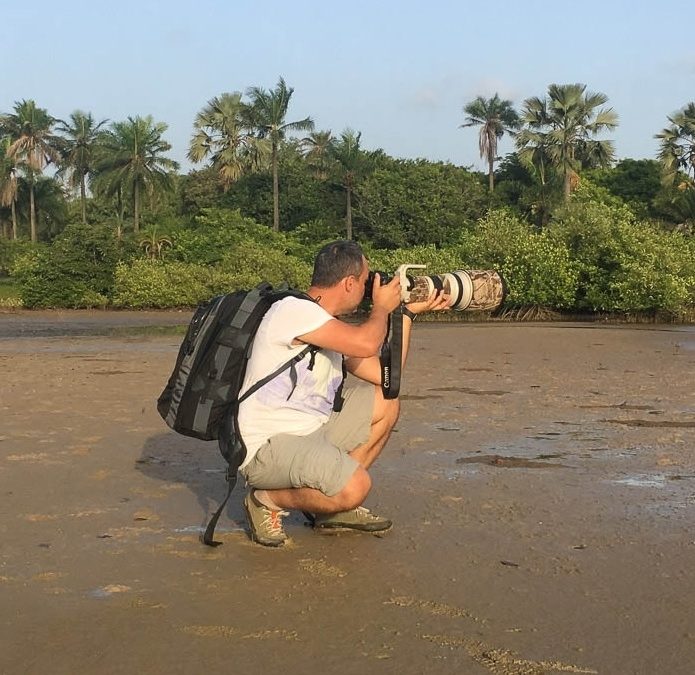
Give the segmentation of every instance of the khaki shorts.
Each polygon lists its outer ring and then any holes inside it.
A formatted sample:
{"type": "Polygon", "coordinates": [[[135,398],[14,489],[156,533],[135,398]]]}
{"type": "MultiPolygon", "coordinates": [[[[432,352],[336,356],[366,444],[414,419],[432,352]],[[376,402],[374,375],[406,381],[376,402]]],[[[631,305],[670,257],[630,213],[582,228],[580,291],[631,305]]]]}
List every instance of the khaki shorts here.
{"type": "Polygon", "coordinates": [[[375,387],[367,382],[344,388],[344,403],[341,412],[333,412],[326,423],[316,431],[306,436],[282,434],[273,437],[259,449],[255,456],[241,472],[250,486],[260,489],[278,489],[308,487],[317,489],[329,496],[334,496],[344,488],[360,464],[347,453],[368,441],[373,414],[375,387]]]}

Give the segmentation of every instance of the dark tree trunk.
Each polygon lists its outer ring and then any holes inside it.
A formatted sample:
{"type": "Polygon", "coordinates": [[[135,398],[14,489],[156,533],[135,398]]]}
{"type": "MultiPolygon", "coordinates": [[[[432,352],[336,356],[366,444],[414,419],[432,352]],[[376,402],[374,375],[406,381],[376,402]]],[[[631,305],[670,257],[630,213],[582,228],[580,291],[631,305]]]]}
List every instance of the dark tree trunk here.
{"type": "Polygon", "coordinates": [[[12,224],[12,238],[17,241],[18,235],[17,215],[16,210],[16,199],[13,199],[11,204],[12,224]]]}
{"type": "Polygon", "coordinates": [[[273,228],[275,232],[279,232],[279,185],[277,153],[277,147],[273,143],[272,152],[273,189],[273,228]]]}
{"type": "Polygon", "coordinates": [[[81,193],[82,220],[83,224],[87,224],[86,217],[86,191],[85,178],[84,173],[81,177],[80,187],[81,193]]]}
{"type": "Polygon", "coordinates": [[[351,200],[352,192],[352,188],[350,182],[346,187],[347,192],[346,215],[346,236],[347,240],[352,240],[353,236],[352,217],[352,198],[351,200]]]}
{"type": "Polygon", "coordinates": [[[135,233],[139,233],[140,206],[140,195],[139,186],[136,181],[133,188],[133,228],[135,233]]]}
{"type": "Polygon", "coordinates": [[[32,242],[36,242],[37,240],[36,215],[35,210],[35,199],[34,188],[33,175],[30,182],[30,233],[32,242]]]}

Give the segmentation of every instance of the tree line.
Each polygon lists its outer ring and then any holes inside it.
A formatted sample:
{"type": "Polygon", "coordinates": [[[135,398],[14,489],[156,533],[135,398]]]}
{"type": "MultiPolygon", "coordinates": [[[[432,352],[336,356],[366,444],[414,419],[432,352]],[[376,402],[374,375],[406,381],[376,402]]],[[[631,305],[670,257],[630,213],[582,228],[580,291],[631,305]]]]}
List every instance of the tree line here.
{"type": "Polygon", "coordinates": [[[71,221],[109,223],[119,239],[125,232],[139,233],[144,216],[146,224],[167,231],[184,226],[206,208],[233,208],[277,231],[301,228],[320,239],[331,234],[352,238],[357,235],[384,247],[445,243],[493,208],[509,207],[540,229],[548,225],[554,211],[569,200],[581,181],[597,184],[633,206],[640,215],[668,226],[688,227],[695,221],[695,102],[668,117],[668,126],[658,133],[659,153],[654,160],[624,160],[616,164],[613,141],[601,137],[616,128],[618,119],[605,94],[588,91],[585,84],[550,84],[546,96],[526,98],[518,112],[508,99],[479,97],[464,106],[462,127],[479,127],[478,148],[488,167],[487,175],[441,162],[396,159],[379,150],[368,151],[362,147],[360,132],[347,128],[337,135],[327,130],[316,130],[313,118],[293,119],[289,112],[294,91],[281,77],[273,88],[254,87],[213,97],[195,116],[187,157],[200,168],[181,176],[177,163],[167,156],[172,147],[165,137],[167,125],[148,116],[134,116],[122,121],[96,120],[90,112],[74,111],[68,120],[56,119],[32,100],[17,101],[12,111],[0,115],[0,221],[5,239],[51,240],[71,221]],[[498,157],[498,142],[505,133],[513,135],[516,150],[503,158],[498,157]]]}

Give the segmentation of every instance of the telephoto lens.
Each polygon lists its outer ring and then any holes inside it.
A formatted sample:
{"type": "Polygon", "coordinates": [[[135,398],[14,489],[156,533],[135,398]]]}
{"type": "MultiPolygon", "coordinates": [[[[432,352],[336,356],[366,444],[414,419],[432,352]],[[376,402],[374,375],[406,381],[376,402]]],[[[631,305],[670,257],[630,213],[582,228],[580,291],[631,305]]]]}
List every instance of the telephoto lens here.
{"type": "Polygon", "coordinates": [[[435,290],[440,290],[451,296],[450,309],[458,311],[493,311],[501,306],[506,295],[506,285],[504,279],[496,270],[458,270],[440,275],[412,276],[407,274],[408,269],[425,267],[421,265],[403,265],[397,269],[397,274],[401,277],[402,299],[404,303],[423,301],[435,290]]]}

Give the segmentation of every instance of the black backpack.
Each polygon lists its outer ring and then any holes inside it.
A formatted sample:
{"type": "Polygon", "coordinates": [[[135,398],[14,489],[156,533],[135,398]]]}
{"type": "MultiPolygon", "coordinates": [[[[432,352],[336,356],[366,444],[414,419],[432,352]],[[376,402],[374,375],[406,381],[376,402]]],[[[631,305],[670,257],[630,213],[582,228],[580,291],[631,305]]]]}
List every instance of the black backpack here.
{"type": "Polygon", "coordinates": [[[297,355],[251,387],[239,398],[254,337],[263,317],[274,302],[287,297],[295,297],[311,300],[306,294],[290,289],[274,290],[270,284],[263,283],[249,291],[240,291],[216,297],[198,307],[192,318],[178,354],[174,369],[157,403],[157,410],[169,427],[181,434],[204,440],[218,440],[220,450],[228,464],[226,475],[228,489],[226,497],[210,521],[201,539],[206,545],[215,546],[220,543],[213,541],[214,529],[236,483],[238,469],[245,459],[246,449],[242,438],[237,432],[238,404],[272,379],[289,368],[294,376],[294,365],[311,352],[317,352],[317,347],[308,346],[297,355]]]}

